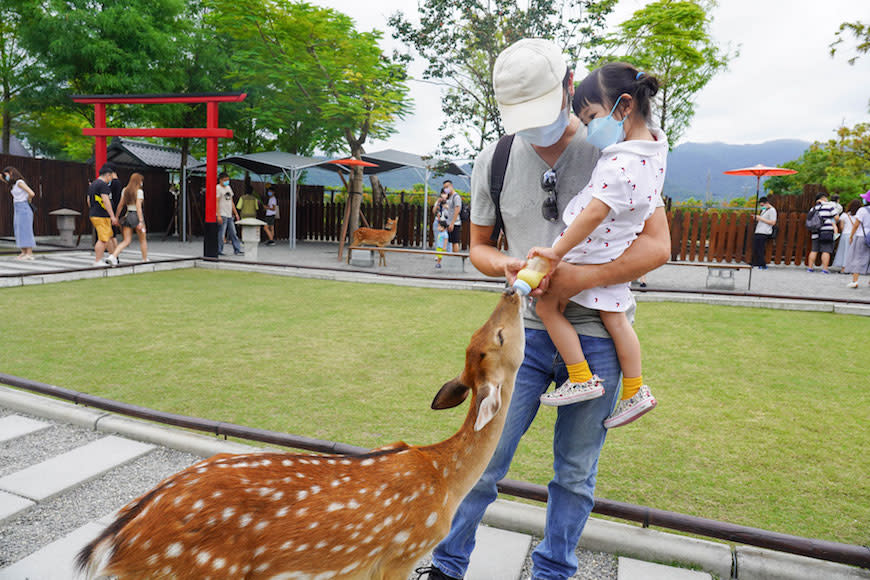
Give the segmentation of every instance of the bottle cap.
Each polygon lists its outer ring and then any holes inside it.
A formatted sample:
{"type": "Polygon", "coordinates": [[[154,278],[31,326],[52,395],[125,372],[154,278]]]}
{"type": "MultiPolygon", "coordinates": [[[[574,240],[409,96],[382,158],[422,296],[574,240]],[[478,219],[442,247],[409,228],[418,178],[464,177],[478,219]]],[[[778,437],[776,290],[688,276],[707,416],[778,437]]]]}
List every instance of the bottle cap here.
{"type": "Polygon", "coordinates": [[[513,288],[518,292],[524,296],[528,296],[532,289],[529,284],[522,280],[518,279],[513,282],[513,288]]]}

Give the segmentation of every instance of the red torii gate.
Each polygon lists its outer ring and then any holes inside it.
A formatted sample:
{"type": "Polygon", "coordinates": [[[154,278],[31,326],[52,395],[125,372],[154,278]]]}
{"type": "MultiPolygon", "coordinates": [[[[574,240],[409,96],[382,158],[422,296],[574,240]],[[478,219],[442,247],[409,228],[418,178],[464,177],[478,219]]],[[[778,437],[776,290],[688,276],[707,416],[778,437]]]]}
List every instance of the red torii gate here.
{"type": "Polygon", "coordinates": [[[71,97],[75,103],[94,105],[94,127],[82,129],[82,135],[95,137],[95,168],[97,172],[107,161],[107,137],[206,138],[207,156],[204,245],[203,256],[217,258],[217,243],[218,225],[216,221],[216,199],[218,148],[218,138],[233,138],[233,130],[218,128],[218,111],[220,102],[241,102],[247,97],[245,92],[228,93],[113,95],[79,95],[71,97]],[[106,105],[113,104],[198,104],[205,103],[207,108],[207,128],[107,128],[106,123],[106,105]]]}

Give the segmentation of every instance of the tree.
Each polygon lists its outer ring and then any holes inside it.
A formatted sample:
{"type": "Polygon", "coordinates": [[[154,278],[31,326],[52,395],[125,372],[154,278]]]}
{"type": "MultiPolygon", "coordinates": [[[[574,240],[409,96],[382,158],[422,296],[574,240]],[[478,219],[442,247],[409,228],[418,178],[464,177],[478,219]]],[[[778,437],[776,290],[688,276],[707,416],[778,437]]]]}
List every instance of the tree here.
{"type": "Polygon", "coordinates": [[[640,69],[656,75],[661,87],[655,98],[654,111],[658,125],[667,134],[672,147],[689,126],[694,113],[694,98],[716,73],[727,68],[727,63],[739,53],[720,49],[711,38],[709,29],[712,19],[708,13],[716,4],[700,0],[659,0],[637,11],[619,27],[619,31],[607,40],[614,53],[605,60],[626,60],[640,69]]]}
{"type": "MultiPolygon", "coordinates": [[[[405,59],[384,55],[379,46],[380,33],[356,31],[352,20],[342,13],[301,2],[282,0],[265,3],[255,0],[212,0],[217,27],[233,37],[238,48],[234,56],[239,64],[233,74],[234,82],[261,86],[270,105],[271,127],[280,129],[284,137],[297,140],[298,148],[318,148],[325,152],[348,151],[353,158],[360,159],[368,138],[385,139],[395,131],[395,122],[407,114],[409,105],[405,59]]],[[[361,196],[352,195],[350,232],[356,230],[361,196]]],[[[349,191],[362,193],[362,170],[355,167],[349,191]]]]}
{"type": "MultiPolygon", "coordinates": [[[[92,124],[92,108],[79,106],[71,102],[70,95],[94,93],[111,94],[166,92],[171,86],[170,79],[162,73],[178,55],[174,36],[185,5],[184,0],[106,0],[96,3],[91,0],[19,0],[21,20],[18,28],[22,47],[43,67],[41,84],[29,91],[28,98],[31,110],[63,119],[68,112],[76,112],[92,124]]],[[[139,107],[111,107],[108,119],[129,123],[143,119],[143,109],[139,107]]],[[[45,143],[48,149],[58,148],[59,143],[45,143]]]]}
{"type": "Polygon", "coordinates": [[[840,127],[836,132],[836,138],[823,143],[817,141],[796,160],[783,163],[784,167],[795,169],[797,174],[770,178],[765,184],[766,189],[777,194],[801,194],[804,184],[822,184],[828,192],[841,194],[841,199],[845,204],[870,188],[870,123],[860,123],[852,127],[840,127]]]}
{"type": "Polygon", "coordinates": [[[504,133],[492,87],[492,74],[496,57],[504,48],[524,37],[552,38],[565,52],[567,62],[572,65],[581,58],[592,59],[596,57],[602,41],[606,17],[616,4],[616,0],[527,0],[522,8],[516,0],[494,0],[487,2],[472,0],[426,0],[418,5],[420,25],[414,25],[401,11],[390,17],[388,23],[394,29],[393,36],[418,53],[428,63],[422,77],[445,89],[442,101],[442,111],[446,118],[440,128],[442,135],[439,152],[446,156],[465,156],[477,152],[504,133]]]}
{"type": "Polygon", "coordinates": [[[18,0],[0,0],[0,100],[0,123],[2,123],[2,140],[0,140],[0,152],[5,154],[9,152],[13,123],[24,111],[21,97],[34,87],[40,78],[39,65],[20,43],[19,32],[21,26],[22,2],[18,0]]]}
{"type": "Polygon", "coordinates": [[[854,65],[860,54],[865,54],[870,52],[870,26],[859,21],[854,22],[845,22],[841,24],[836,34],[836,40],[829,45],[830,49],[830,53],[833,58],[840,46],[844,41],[844,37],[849,34],[855,37],[857,42],[856,48],[857,54],[848,59],[849,65],[854,65]]]}

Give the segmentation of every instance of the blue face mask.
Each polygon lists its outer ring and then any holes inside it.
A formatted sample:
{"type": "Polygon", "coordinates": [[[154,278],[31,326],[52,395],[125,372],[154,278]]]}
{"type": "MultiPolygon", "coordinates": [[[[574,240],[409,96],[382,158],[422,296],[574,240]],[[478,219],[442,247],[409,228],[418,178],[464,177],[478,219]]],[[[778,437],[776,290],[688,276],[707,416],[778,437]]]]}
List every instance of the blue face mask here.
{"type": "Polygon", "coordinates": [[[537,127],[518,131],[517,134],[521,136],[533,145],[540,147],[548,147],[553,145],[561,138],[569,124],[570,117],[567,106],[561,110],[559,115],[555,121],[549,125],[542,127],[537,127]]]}
{"type": "Polygon", "coordinates": [[[602,149],[624,140],[625,136],[623,127],[624,119],[620,121],[616,121],[612,115],[622,96],[620,96],[607,117],[593,119],[588,123],[586,140],[595,147],[602,149]]]}

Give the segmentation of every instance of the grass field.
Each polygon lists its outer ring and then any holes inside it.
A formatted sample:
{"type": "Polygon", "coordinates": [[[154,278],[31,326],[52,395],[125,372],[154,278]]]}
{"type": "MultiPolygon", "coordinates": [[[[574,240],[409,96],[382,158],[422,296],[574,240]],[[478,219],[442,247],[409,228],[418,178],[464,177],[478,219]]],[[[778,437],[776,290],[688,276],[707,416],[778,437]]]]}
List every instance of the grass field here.
{"type": "MultiPolygon", "coordinates": [[[[468,408],[436,412],[428,409],[436,390],[461,369],[468,337],[487,317],[497,298],[493,294],[330,282],[243,273],[187,270],[0,290],[0,371],[157,409],[371,447],[401,439],[416,444],[433,443],[457,429],[468,408]]],[[[636,327],[644,348],[645,376],[661,404],[640,422],[612,431],[601,457],[597,496],[787,533],[857,544],[870,544],[870,454],[866,450],[870,410],[866,341],[870,323],[863,317],[698,305],[642,303],[636,327]]],[[[552,410],[542,409],[522,443],[509,477],[545,484],[551,472],[552,410]]]]}

